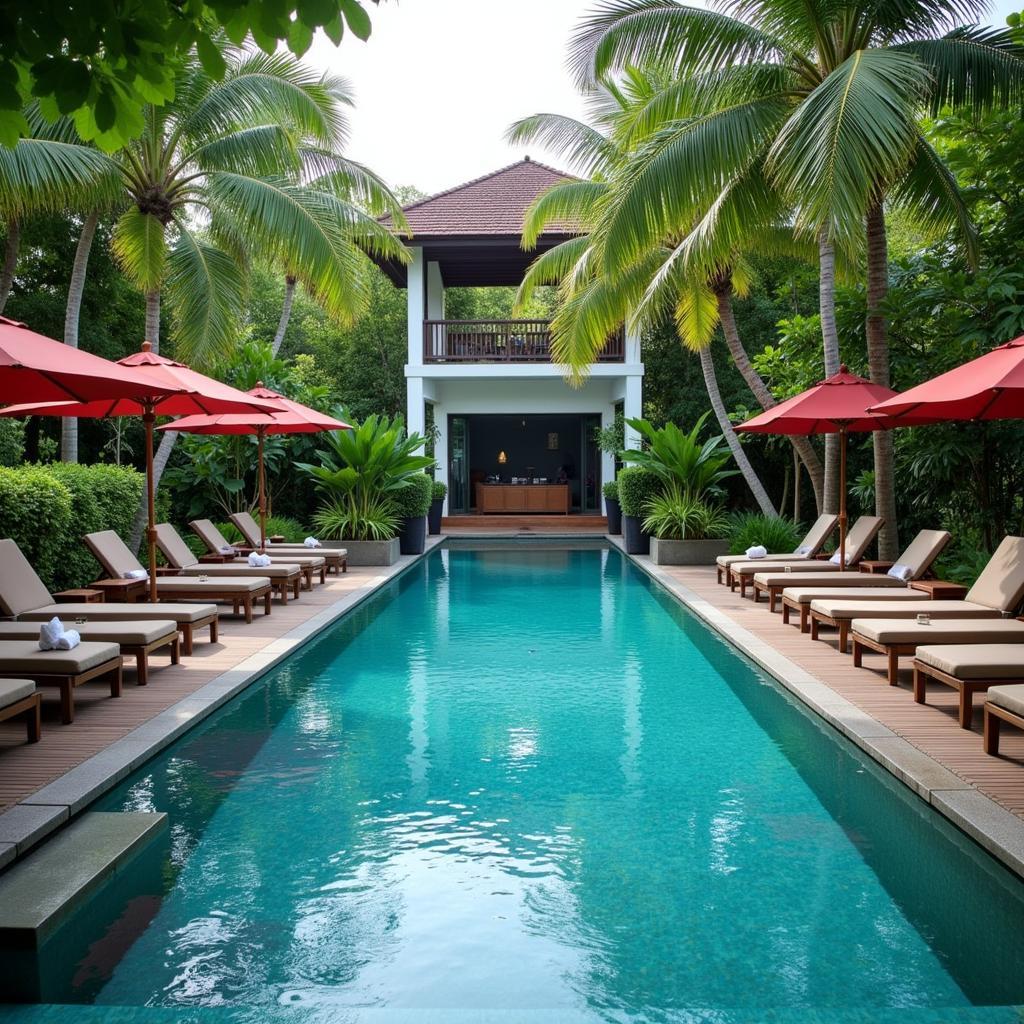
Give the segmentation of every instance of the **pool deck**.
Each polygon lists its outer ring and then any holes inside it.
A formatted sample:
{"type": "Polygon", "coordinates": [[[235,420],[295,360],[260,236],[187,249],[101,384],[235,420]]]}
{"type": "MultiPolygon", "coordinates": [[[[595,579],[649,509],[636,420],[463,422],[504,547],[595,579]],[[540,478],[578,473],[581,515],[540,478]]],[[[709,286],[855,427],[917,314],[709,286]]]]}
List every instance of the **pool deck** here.
{"type": "MultiPolygon", "coordinates": [[[[134,658],[126,658],[123,697],[111,700],[106,686],[87,684],[75,689],[75,721],[62,726],[57,713],[56,689],[44,688],[43,731],[40,742],[27,745],[22,722],[0,722],[0,870],[13,862],[164,747],[253,682],[297,648],[417,562],[421,556],[403,556],[391,567],[354,567],[284,605],[275,600],[269,617],[257,611],[251,624],[222,613],[219,642],[211,645],[208,630],[198,632],[193,655],[171,667],[162,651],[151,656],[149,685],[140,688],[135,683],[134,658]]],[[[441,537],[428,537],[427,554],[443,541],[441,537]]]]}
{"type": "MultiPolygon", "coordinates": [[[[769,613],[766,600],[756,603],[717,583],[713,567],[656,566],[647,556],[627,556],[691,610],[799,698],[1018,874],[1024,876],[1024,732],[1004,728],[999,758],[983,753],[981,737],[983,694],[975,695],[974,727],[969,731],[958,727],[956,691],[938,684],[929,685],[926,705],[918,705],[911,695],[911,658],[901,658],[900,686],[887,686],[883,656],[866,652],[863,669],[854,668],[851,656],[838,653],[834,633],[825,630],[817,643],[793,625],[783,624],[781,613],[769,613]]],[[[621,537],[607,538],[621,550],[621,537]]]]}

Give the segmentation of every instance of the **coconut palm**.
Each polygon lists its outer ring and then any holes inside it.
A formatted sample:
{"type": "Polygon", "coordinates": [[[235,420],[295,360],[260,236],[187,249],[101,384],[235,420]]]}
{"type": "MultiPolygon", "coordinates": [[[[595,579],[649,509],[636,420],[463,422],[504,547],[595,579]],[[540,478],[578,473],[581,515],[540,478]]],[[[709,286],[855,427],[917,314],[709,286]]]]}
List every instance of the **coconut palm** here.
{"type": "MultiPolygon", "coordinates": [[[[1018,95],[1024,82],[1024,59],[1009,33],[976,25],[989,6],[979,0],[898,0],[831,6],[789,4],[788,0],[735,0],[722,10],[702,10],[670,0],[607,0],[582,23],[572,42],[571,60],[580,81],[587,84],[631,66],[653,62],[674,72],[675,80],[639,119],[649,140],[606,217],[600,245],[602,263],[609,273],[629,264],[646,247],[692,221],[696,210],[710,208],[726,182],[761,160],[774,185],[795,205],[797,229],[832,245],[851,247],[866,241],[868,363],[873,381],[889,384],[888,354],[881,306],[886,291],[885,202],[901,203],[932,229],[956,229],[969,248],[974,244],[970,220],[954,181],[919,129],[920,114],[952,102],[984,107],[1018,95]]],[[[890,438],[880,433],[875,440],[876,509],[887,521],[879,544],[886,558],[897,548],[890,438]]],[[[823,324],[828,324],[835,295],[822,282],[823,324]]]]}

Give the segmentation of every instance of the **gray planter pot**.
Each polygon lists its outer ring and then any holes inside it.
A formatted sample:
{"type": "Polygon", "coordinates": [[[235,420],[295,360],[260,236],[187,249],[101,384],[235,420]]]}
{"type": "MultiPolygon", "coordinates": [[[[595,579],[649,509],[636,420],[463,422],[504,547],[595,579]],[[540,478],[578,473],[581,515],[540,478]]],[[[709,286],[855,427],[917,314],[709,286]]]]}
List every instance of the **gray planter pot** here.
{"type": "Polygon", "coordinates": [[[389,566],[395,563],[400,555],[400,540],[396,537],[390,540],[374,541],[335,540],[325,540],[323,544],[324,548],[333,549],[344,548],[348,551],[347,558],[349,566],[389,566]]]}
{"type": "Polygon", "coordinates": [[[729,540],[664,540],[652,538],[650,542],[650,555],[653,562],[659,565],[714,565],[718,556],[728,554],[729,540]]]}

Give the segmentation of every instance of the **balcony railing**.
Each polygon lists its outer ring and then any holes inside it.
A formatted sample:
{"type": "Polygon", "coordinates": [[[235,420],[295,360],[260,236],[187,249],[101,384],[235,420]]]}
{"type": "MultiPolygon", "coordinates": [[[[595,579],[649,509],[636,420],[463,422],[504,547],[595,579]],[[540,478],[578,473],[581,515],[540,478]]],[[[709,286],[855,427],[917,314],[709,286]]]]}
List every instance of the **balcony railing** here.
{"type": "MultiPolygon", "coordinates": [[[[545,320],[425,320],[424,325],[424,363],[458,362],[463,363],[524,362],[551,362],[551,346],[550,323],[545,320]]],[[[597,358],[597,362],[623,362],[625,354],[624,333],[620,330],[610,337],[597,358]]]]}

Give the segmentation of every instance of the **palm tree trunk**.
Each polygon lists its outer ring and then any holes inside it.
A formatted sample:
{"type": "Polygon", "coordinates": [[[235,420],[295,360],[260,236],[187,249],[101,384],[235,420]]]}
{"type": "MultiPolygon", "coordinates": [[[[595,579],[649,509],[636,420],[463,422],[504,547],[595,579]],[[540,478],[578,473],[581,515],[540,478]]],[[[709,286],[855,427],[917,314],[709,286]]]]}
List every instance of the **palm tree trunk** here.
{"type": "MultiPolygon", "coordinates": [[[[819,308],[822,333],[825,376],[830,376],[838,372],[840,365],[839,345],[835,314],[835,255],[833,245],[823,230],[819,237],[819,308]]],[[[839,510],[838,490],[839,484],[839,441],[837,435],[829,434],[825,436],[825,458],[823,511],[832,514],[837,514],[839,510]]]]}
{"type": "MultiPolygon", "coordinates": [[[[73,348],[78,348],[80,312],[83,298],[89,258],[98,222],[98,213],[94,212],[88,215],[83,224],[76,249],[68,291],[64,333],[64,343],[73,348]]],[[[63,417],[62,421],[61,460],[65,462],[78,462],[78,419],[73,417],[63,417]]]]}
{"type": "Polygon", "coordinates": [[[709,346],[703,346],[699,352],[701,366],[708,395],[718,423],[743,477],[764,515],[775,516],[777,513],[762,483],[750,463],[736,436],[734,429],[729,420],[718,386],[712,357],[709,346]]]}
{"type": "MultiPolygon", "coordinates": [[[[778,403],[758,372],[752,365],[742,343],[735,320],[732,304],[732,285],[728,282],[715,289],[719,317],[726,343],[733,361],[750,390],[763,409],[767,410],[778,403]]],[[[808,472],[819,512],[823,501],[824,475],[823,467],[813,446],[807,438],[794,437],[789,439],[808,472]]]]}
{"type": "MultiPolygon", "coordinates": [[[[867,300],[866,337],[870,379],[875,383],[890,387],[890,370],[886,319],[882,309],[888,290],[888,267],[886,229],[883,203],[880,199],[869,209],[866,222],[867,238],[867,300]]],[[[893,437],[891,431],[876,431],[873,435],[875,478],[875,514],[885,520],[878,541],[879,558],[895,559],[899,549],[894,473],[893,437]]]]}
{"type": "Polygon", "coordinates": [[[6,225],[6,239],[3,263],[0,269],[0,314],[2,314],[13,286],[21,237],[21,223],[15,218],[11,218],[6,225]]]}
{"type": "Polygon", "coordinates": [[[291,275],[286,275],[285,282],[284,300],[280,320],[272,344],[272,353],[276,356],[283,343],[290,318],[296,286],[296,278],[291,275]]]}

